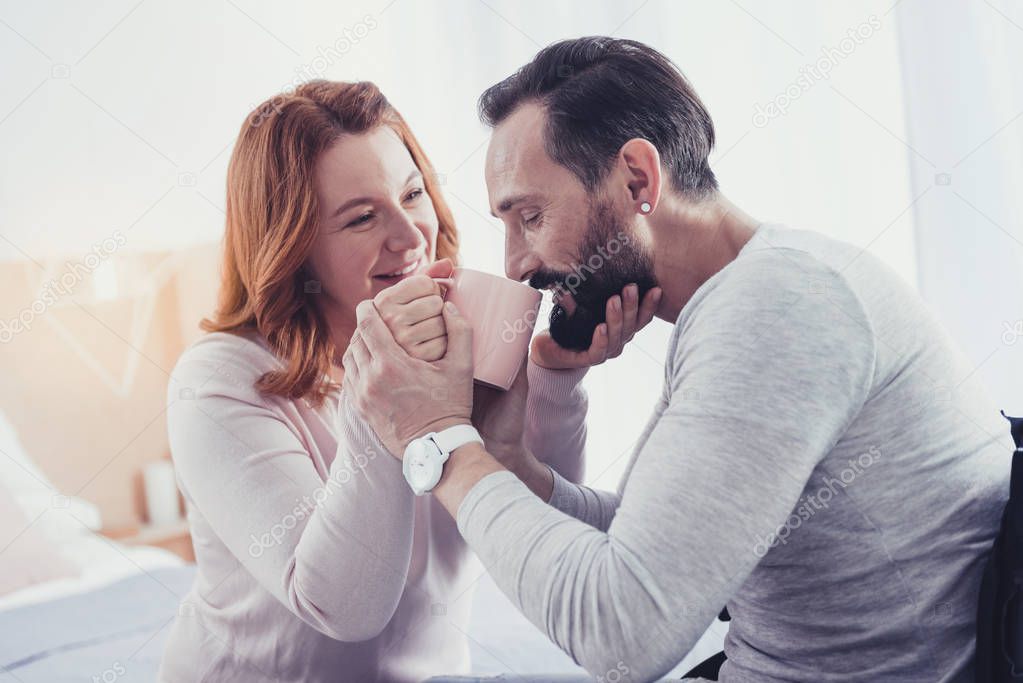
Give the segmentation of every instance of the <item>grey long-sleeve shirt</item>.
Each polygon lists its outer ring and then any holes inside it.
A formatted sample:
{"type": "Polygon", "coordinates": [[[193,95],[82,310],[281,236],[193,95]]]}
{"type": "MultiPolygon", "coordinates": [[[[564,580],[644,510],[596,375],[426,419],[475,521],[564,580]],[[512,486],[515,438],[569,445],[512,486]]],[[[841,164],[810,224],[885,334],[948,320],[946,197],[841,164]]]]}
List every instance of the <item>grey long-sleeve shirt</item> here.
{"type": "Polygon", "coordinates": [[[976,382],[974,367],[962,357],[915,293],[878,260],[860,249],[811,233],[763,224],[735,260],[700,287],[678,316],[666,361],[664,390],[616,493],[598,492],[557,478],[551,508],[507,472],[491,474],[476,485],[459,508],[458,527],[500,586],[527,617],[599,680],[650,680],[666,672],[684,656],[726,603],[732,616],[721,681],[972,681],[976,603],[981,573],[1007,495],[1011,442],[1005,425],[976,382]]]}

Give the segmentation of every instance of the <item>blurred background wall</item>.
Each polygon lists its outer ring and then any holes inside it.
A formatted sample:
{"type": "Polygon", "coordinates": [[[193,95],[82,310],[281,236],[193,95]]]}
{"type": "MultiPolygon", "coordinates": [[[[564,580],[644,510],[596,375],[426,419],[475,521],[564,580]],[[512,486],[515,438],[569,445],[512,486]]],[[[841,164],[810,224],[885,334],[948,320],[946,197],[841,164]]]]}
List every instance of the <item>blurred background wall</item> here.
{"type": "MultiPolygon", "coordinates": [[[[715,119],[718,143],[711,160],[725,194],[759,219],[815,230],[858,245],[884,260],[920,290],[974,363],[973,381],[984,382],[1005,409],[1023,413],[1023,299],[1020,187],[1023,176],[1023,6],[1011,0],[892,0],[849,3],[683,0],[501,0],[207,1],[128,0],[124,2],[0,2],[0,60],[5,66],[0,103],[0,404],[28,450],[61,488],[97,503],[112,526],[141,520],[138,468],[166,455],[165,392],[176,357],[198,334],[197,323],[214,302],[223,222],[225,172],[234,139],[249,109],[273,94],[313,78],[376,81],[406,117],[434,162],[462,233],[464,263],[503,273],[503,226],[490,216],[482,172],[487,133],[474,114],[477,95],[555,39],[606,33],[644,41],[667,53],[691,80],[715,119]]],[[[621,359],[590,372],[590,483],[613,488],[659,390],[669,325],[657,322],[640,335],[621,359]]]]}

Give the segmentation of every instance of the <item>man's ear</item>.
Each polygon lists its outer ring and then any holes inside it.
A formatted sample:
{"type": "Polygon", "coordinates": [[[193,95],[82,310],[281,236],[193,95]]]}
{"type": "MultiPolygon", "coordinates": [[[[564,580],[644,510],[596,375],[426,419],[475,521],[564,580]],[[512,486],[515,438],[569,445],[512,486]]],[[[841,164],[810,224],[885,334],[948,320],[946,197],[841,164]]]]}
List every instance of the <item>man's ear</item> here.
{"type": "Polygon", "coordinates": [[[655,146],[644,138],[633,138],[626,142],[619,151],[618,160],[619,168],[624,178],[628,193],[627,201],[634,205],[638,213],[650,213],[656,206],[659,199],[661,184],[661,167],[659,154],[655,146]],[[644,204],[648,204],[650,209],[643,211],[644,204]]]}

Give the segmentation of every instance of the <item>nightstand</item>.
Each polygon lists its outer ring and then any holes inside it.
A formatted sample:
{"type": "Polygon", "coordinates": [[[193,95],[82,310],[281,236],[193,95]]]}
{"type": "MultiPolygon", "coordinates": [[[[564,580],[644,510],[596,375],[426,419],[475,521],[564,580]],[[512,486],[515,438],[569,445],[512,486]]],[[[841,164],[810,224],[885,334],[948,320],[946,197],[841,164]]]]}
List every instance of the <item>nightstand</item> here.
{"type": "Polygon", "coordinates": [[[195,562],[195,557],[187,521],[182,521],[167,525],[137,525],[100,530],[102,534],[108,538],[130,546],[145,545],[158,547],[174,553],[188,562],[195,562]]]}

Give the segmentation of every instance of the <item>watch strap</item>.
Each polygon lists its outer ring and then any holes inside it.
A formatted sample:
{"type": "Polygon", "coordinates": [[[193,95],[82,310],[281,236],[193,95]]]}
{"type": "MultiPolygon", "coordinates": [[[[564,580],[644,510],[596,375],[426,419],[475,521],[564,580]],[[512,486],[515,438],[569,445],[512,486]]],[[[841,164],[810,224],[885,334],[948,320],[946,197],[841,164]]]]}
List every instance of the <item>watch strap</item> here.
{"type": "Polygon", "coordinates": [[[446,428],[438,432],[433,433],[433,439],[440,449],[445,455],[449,454],[459,447],[474,442],[483,444],[484,442],[478,431],[471,424],[462,424],[446,428]]]}

